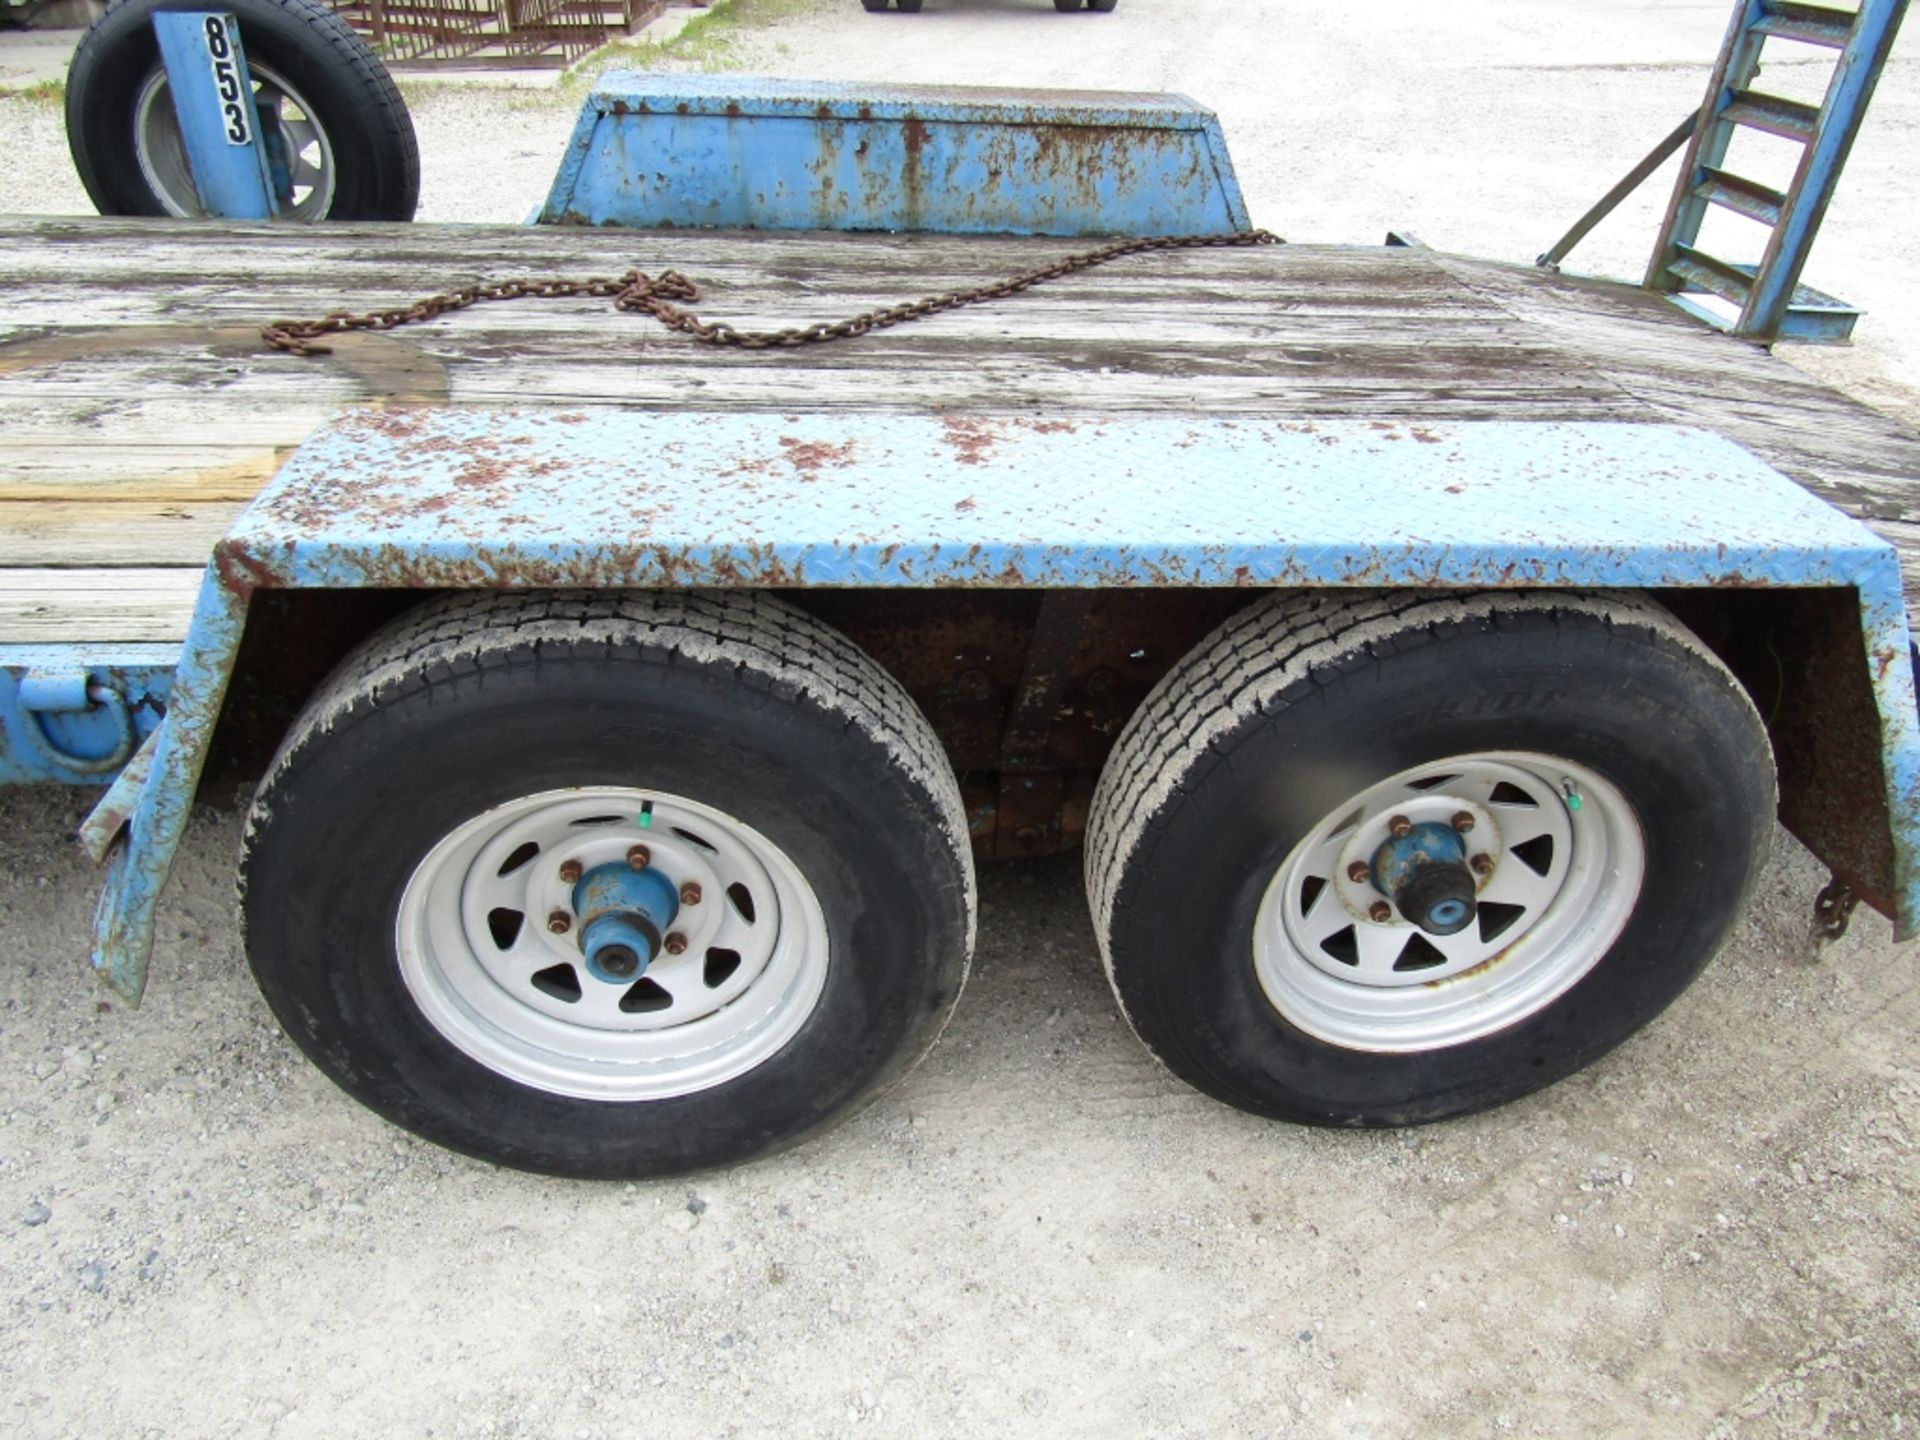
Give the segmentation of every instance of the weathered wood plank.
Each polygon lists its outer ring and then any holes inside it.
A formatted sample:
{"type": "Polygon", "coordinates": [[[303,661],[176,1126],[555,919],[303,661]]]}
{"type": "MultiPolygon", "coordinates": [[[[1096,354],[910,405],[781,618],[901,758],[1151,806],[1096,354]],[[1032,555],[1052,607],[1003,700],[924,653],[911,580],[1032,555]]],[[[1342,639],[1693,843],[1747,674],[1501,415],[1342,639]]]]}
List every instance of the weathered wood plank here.
{"type": "Polygon", "coordinates": [[[201,566],[175,568],[35,569],[0,569],[0,643],[58,643],[179,641],[186,635],[201,577],[201,566]]]}
{"type": "MultiPolygon", "coordinates": [[[[751,353],[706,347],[595,300],[482,305],[423,327],[341,338],[335,356],[303,360],[267,350],[256,331],[266,319],[393,305],[479,278],[680,269],[704,287],[699,312],[749,328],[802,324],[997,278],[1076,251],[1075,242],[928,236],[676,233],[454,226],[204,227],[167,222],[0,220],[0,565],[156,567],[194,561],[222,517],[255,492],[286,452],[344,404],[387,403],[737,409],[1260,413],[1398,419],[1646,420],[1696,424],[1725,433],[1895,541],[1920,595],[1920,435],[1822,385],[1764,350],[1714,333],[1640,290],[1428,251],[1300,246],[1173,253],[1133,258],[1010,298],[833,346],[751,353]]],[[[76,624],[114,624],[114,601],[76,624]]],[[[20,623],[58,627],[44,607],[20,623]]]]}
{"type": "Polygon", "coordinates": [[[236,499],[204,503],[106,502],[72,500],[0,501],[0,567],[54,568],[174,565],[200,567],[245,502],[236,499]]]}

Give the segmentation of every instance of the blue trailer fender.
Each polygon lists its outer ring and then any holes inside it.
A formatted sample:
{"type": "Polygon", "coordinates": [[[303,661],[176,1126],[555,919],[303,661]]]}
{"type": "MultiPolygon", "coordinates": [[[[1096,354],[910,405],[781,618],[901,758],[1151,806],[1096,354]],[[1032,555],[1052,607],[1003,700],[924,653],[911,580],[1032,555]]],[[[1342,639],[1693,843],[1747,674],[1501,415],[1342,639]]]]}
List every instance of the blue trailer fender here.
{"type": "Polygon", "coordinates": [[[1893,853],[1891,903],[1903,938],[1920,921],[1920,733],[1898,564],[1893,548],[1726,439],[1689,428],[1625,424],[1468,422],[1432,425],[1247,419],[934,417],[899,414],[784,415],[429,409],[348,412],[301,447],[214,550],[164,723],[85,826],[85,843],[110,865],[96,920],[92,963],[118,994],[135,1001],[143,989],[154,916],[233,669],[250,599],[262,590],[632,588],[1066,589],[1229,587],[1673,590],[1821,590],[1853,594],[1871,688],[1893,853]]]}

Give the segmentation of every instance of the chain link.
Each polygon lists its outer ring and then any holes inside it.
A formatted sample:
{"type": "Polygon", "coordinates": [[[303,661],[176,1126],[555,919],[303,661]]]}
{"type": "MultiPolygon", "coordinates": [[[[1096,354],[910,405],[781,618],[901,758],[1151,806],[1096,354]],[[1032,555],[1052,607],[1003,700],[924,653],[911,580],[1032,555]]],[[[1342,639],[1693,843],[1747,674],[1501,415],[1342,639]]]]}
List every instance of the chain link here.
{"type": "Polygon", "coordinates": [[[960,307],[1008,297],[1033,287],[1128,256],[1154,251],[1277,244],[1282,240],[1264,229],[1222,235],[1164,236],[1122,240],[981,286],[943,293],[859,314],[841,321],[766,331],[743,331],[722,322],[706,322],[674,302],[698,301],[701,292],[691,280],[671,268],[652,277],[636,268],[617,278],[518,280],[481,283],[421,299],[403,307],[359,313],[336,311],[316,320],[278,320],[262,327],[261,336],[270,346],[301,356],[329,354],[332,347],[318,342],[321,336],[355,330],[385,330],[430,319],[486,301],[583,296],[609,297],[620,311],[650,315],[668,327],[708,343],[747,349],[785,348],[849,338],[960,307]]]}

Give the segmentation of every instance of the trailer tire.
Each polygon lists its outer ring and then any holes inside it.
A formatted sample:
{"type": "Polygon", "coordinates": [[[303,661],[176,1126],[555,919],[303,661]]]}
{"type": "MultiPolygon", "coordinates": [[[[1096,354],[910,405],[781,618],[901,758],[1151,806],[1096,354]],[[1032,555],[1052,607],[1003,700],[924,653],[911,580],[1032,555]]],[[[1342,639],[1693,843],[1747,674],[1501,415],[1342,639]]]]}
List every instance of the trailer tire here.
{"type": "MultiPolygon", "coordinates": [[[[387,71],[365,42],[321,0],[232,0],[221,7],[235,15],[259,97],[267,101],[279,124],[262,114],[262,124],[283,144],[290,163],[288,191],[280,197],[285,213],[298,220],[411,220],[417,207],[420,171],[416,137],[404,102],[387,71]]],[[[183,0],[115,0],[82,38],[70,66],[66,94],[66,121],[70,150],[82,183],[100,214],[115,216],[193,216],[201,213],[187,168],[150,18],[158,9],[193,8],[183,0]]]]}
{"type": "Polygon", "coordinates": [[[1664,610],[1638,597],[1569,594],[1319,595],[1265,600],[1232,618],[1161,681],[1128,725],[1100,780],[1090,817],[1086,874],[1096,933],[1118,1001],[1137,1034],[1167,1067],[1209,1094],[1252,1112],[1316,1124],[1376,1126],[1433,1121],[1514,1100],[1594,1061],[1662,1011],[1704,967],[1740,913],[1771,839],[1775,781],[1765,729],[1735,678],[1664,610]],[[1471,908],[1445,890],[1381,887],[1399,837],[1443,847],[1471,908]]]}
{"type": "Polygon", "coordinates": [[[567,1176],[639,1178],[742,1162],[802,1140],[898,1080],[935,1042],[963,987],[974,935],[973,873],[959,788],[931,732],[903,690],[844,639],[789,605],[764,595],[554,594],[464,597],[431,603],[368,642],[334,674],[285,742],[249,814],[241,881],[246,949],[262,993],[287,1032],[339,1086],[389,1119],[439,1144],[509,1166],[567,1176]],[[584,949],[606,913],[579,901],[579,885],[632,871],[665,886],[666,909],[619,911],[653,947],[634,974],[635,941],[611,976],[584,949]]]}

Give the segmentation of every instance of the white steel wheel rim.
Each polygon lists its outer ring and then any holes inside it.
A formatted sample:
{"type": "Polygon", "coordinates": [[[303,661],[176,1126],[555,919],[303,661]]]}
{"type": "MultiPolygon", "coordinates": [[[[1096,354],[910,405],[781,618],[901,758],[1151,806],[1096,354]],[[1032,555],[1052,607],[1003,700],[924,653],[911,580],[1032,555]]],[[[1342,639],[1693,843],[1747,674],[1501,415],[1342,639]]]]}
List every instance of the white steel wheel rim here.
{"type": "Polygon", "coordinates": [[[1603,958],[1633,914],[1645,875],[1645,845],[1637,817],[1619,790],[1592,770],[1551,756],[1520,752],[1491,752],[1455,757],[1409,769],[1369,787],[1324,817],[1278,866],[1256,913],[1253,962],[1263,994],[1286,1021],[1322,1041],[1354,1050],[1399,1053],[1433,1050],[1478,1039],[1533,1016],[1569,990],[1603,958]],[[1462,812],[1474,818],[1464,837],[1469,856],[1487,856],[1489,872],[1476,876],[1476,919],[1454,936],[1430,936],[1392,910],[1384,921],[1373,918],[1382,892],[1348,875],[1349,866],[1372,859],[1393,817],[1449,824],[1462,812]]]}
{"type": "MultiPolygon", "coordinates": [[[[279,132],[288,162],[292,194],[280,197],[283,217],[305,222],[324,219],[331,208],[337,183],[331,140],[306,98],[268,66],[248,62],[260,124],[279,132]]],[[[157,68],[149,75],[136,102],[134,125],[135,154],[144,180],[167,213],[175,218],[198,218],[205,214],[195,189],[165,71],[157,68]]]]}
{"type": "Polygon", "coordinates": [[[828,970],[828,941],[822,908],[805,878],[783,851],[747,824],[707,805],[664,793],[622,787],[545,791],[489,809],[444,837],[419,864],[401,894],[395,944],[403,983],[429,1023],[454,1046],[490,1070],[536,1089],[577,1098],[638,1102],[689,1094],[725,1084],[769,1060],[796,1034],[820,1001],[828,970]],[[584,871],[625,859],[638,844],[676,887],[700,886],[700,902],[682,906],[671,927],[687,941],[681,954],[661,953],[639,978],[614,984],[594,978],[583,963],[577,919],[563,934],[549,929],[549,916],[571,912],[572,883],[560,873],[563,861],[579,861],[584,871]]]}

